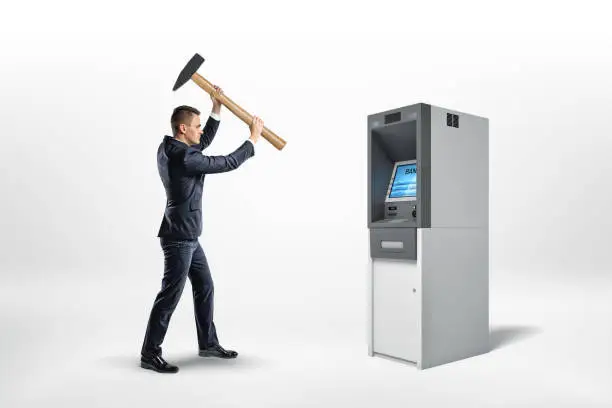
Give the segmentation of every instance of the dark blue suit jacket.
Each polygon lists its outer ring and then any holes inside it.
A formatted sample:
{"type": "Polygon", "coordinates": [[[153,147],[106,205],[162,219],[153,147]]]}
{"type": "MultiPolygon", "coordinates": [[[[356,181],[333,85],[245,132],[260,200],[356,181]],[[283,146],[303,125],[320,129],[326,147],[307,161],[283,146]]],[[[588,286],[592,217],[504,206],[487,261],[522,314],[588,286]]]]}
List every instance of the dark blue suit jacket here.
{"type": "Polygon", "coordinates": [[[205,124],[199,145],[190,146],[169,136],[165,136],[158,149],[157,156],[158,170],[166,192],[167,201],[163,219],[157,236],[175,239],[196,239],[202,234],[202,195],[204,179],[206,174],[225,172],[236,169],[245,161],[254,155],[254,149],[251,142],[245,141],[237,150],[226,156],[206,156],[201,153],[213,140],[220,122],[210,117],[205,124]]]}

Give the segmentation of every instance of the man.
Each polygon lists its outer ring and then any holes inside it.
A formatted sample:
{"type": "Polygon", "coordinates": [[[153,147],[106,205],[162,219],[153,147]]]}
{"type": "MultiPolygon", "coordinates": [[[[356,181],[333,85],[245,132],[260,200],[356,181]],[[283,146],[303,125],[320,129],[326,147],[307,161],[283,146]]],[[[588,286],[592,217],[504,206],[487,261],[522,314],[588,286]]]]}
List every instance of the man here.
{"type": "MultiPolygon", "coordinates": [[[[158,235],[164,254],[164,273],[161,290],[156,297],[150,316],[141,352],[141,367],[164,373],[177,373],[179,368],[163,360],[161,347],[172,314],[178,304],[187,276],[191,280],[199,349],[199,355],[205,357],[235,358],[238,353],[231,350],[225,350],[219,343],[213,319],[213,282],[205,255],[198,241],[202,228],[202,194],[205,175],[234,170],[254,154],[254,145],[259,139],[263,126],[262,119],[255,117],[250,127],[250,138],[228,156],[206,156],[201,153],[213,140],[219,125],[221,103],[212,95],[213,109],[202,131],[198,109],[187,106],[178,106],[170,117],[174,137],[165,136],[157,152],[158,170],[166,192],[167,202],[164,215],[158,235]]],[[[216,95],[222,94],[222,90],[215,85],[216,95]]]]}

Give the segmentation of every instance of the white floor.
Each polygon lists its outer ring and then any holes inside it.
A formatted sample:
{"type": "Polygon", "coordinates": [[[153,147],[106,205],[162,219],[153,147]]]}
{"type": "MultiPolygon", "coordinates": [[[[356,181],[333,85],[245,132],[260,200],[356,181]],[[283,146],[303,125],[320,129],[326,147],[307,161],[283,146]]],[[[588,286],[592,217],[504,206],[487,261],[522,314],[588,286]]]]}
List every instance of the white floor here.
{"type": "Polygon", "coordinates": [[[314,287],[311,295],[296,300],[286,296],[283,305],[218,284],[216,318],[222,344],[240,352],[238,359],[230,361],[199,358],[196,353],[195,328],[188,285],[171,323],[164,347],[165,358],[181,367],[177,375],[161,375],[138,367],[139,349],[148,313],[156,289],[149,280],[143,289],[128,273],[125,279],[70,278],[58,270],[41,279],[41,271],[32,277],[16,272],[19,278],[5,280],[0,290],[0,407],[136,407],[202,406],[207,407],[488,407],[492,406],[565,407],[612,406],[612,283],[590,279],[572,281],[531,276],[525,272],[493,276],[491,283],[492,352],[484,355],[420,372],[412,365],[386,359],[368,357],[365,328],[365,282],[361,281],[350,289],[314,287]]]}

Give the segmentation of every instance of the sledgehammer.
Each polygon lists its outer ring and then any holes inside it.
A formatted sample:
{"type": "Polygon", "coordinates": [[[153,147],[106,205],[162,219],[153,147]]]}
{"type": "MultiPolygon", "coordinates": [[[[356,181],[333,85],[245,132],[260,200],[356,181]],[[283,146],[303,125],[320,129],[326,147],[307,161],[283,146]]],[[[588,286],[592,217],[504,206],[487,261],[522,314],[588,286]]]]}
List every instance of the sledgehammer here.
{"type": "MultiPolygon", "coordinates": [[[[204,61],[203,57],[196,53],[186,65],[179,75],[172,90],[175,91],[191,79],[206,92],[219,101],[240,119],[248,125],[252,124],[253,116],[234,102],[224,94],[219,94],[210,82],[196,72],[204,61]]],[[[269,129],[264,127],[261,134],[266,140],[279,150],[284,148],[286,141],[281,138],[269,129]]]]}

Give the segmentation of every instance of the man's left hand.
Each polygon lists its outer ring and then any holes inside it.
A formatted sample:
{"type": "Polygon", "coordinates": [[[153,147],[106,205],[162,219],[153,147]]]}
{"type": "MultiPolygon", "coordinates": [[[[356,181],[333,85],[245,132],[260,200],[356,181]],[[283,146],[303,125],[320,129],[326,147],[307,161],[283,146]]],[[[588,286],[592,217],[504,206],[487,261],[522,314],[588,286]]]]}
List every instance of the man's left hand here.
{"type": "Polygon", "coordinates": [[[212,109],[213,113],[218,114],[220,114],[221,105],[223,105],[221,103],[215,96],[223,93],[223,90],[219,87],[217,85],[213,85],[215,92],[211,95],[211,99],[213,103],[213,107],[212,109]]]}

